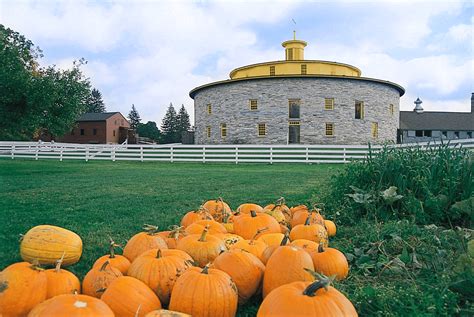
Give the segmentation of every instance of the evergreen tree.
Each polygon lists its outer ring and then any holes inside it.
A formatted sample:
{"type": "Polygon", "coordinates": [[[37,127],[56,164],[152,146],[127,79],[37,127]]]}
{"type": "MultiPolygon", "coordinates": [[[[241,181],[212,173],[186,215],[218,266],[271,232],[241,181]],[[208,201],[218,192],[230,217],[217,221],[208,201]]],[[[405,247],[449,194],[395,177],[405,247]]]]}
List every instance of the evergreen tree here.
{"type": "Polygon", "coordinates": [[[190,122],[189,115],[186,110],[184,106],[185,105],[182,105],[177,116],[177,121],[179,137],[181,138],[182,132],[185,132],[190,130],[190,122]]]}
{"type": "Polygon", "coordinates": [[[140,137],[146,137],[151,139],[157,142],[160,141],[161,135],[160,131],[157,126],[155,122],[151,121],[149,121],[145,124],[140,123],[137,128],[137,131],[140,137]]]}
{"type": "Polygon", "coordinates": [[[161,132],[163,136],[163,143],[172,143],[179,142],[177,139],[178,129],[177,116],[176,112],[172,103],[170,103],[164,118],[163,118],[161,126],[161,132]]]}
{"type": "Polygon", "coordinates": [[[132,129],[136,129],[140,123],[140,120],[141,122],[140,116],[134,105],[135,104],[132,104],[132,108],[128,115],[129,121],[130,121],[130,125],[132,129]]]}
{"type": "Polygon", "coordinates": [[[106,112],[105,104],[104,103],[102,99],[102,95],[101,95],[100,91],[94,88],[91,92],[90,96],[87,99],[87,108],[86,112],[102,113],[106,112]]]}

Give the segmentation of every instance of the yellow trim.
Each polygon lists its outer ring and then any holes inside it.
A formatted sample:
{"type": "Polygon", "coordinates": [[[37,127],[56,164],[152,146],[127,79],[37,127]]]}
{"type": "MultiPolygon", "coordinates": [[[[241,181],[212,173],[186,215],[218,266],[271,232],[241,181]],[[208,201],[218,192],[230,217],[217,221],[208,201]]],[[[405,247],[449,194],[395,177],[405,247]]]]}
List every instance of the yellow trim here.
{"type": "Polygon", "coordinates": [[[361,107],[360,114],[360,118],[355,118],[355,112],[354,114],[354,118],[358,120],[363,120],[365,117],[365,106],[363,101],[355,101],[355,105],[354,112],[356,108],[359,103],[361,107]]]}
{"type": "Polygon", "coordinates": [[[223,138],[227,137],[227,128],[226,123],[221,123],[220,127],[221,131],[221,138],[223,138]]]}
{"type": "Polygon", "coordinates": [[[250,109],[251,111],[255,111],[258,110],[258,103],[257,99],[250,99],[249,106],[250,104],[250,109]]]}
{"type": "Polygon", "coordinates": [[[325,98],[325,101],[324,110],[334,110],[334,98],[325,98]]]}
{"type": "Polygon", "coordinates": [[[371,132],[372,138],[378,138],[378,123],[376,122],[372,122],[371,128],[371,132]]]}
{"type": "Polygon", "coordinates": [[[325,123],[325,136],[332,137],[335,135],[335,127],[334,123],[325,123]]]}
{"type": "Polygon", "coordinates": [[[208,114],[212,114],[212,107],[210,103],[208,104],[207,105],[207,112],[208,114]]]}
{"type": "Polygon", "coordinates": [[[265,132],[267,132],[266,125],[265,123],[261,123],[257,124],[257,135],[260,137],[265,137],[267,133],[265,132]],[[263,132],[263,134],[260,133],[263,132]]]}
{"type": "Polygon", "coordinates": [[[206,132],[207,138],[210,138],[211,136],[211,127],[209,126],[206,127],[206,132]]]}

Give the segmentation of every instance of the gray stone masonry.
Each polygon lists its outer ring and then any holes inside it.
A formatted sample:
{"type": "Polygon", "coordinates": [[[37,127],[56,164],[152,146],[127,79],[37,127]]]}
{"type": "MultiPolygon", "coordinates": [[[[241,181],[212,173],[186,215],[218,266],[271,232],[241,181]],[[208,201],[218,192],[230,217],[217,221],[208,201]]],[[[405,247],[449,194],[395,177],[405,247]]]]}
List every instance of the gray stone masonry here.
{"type": "Polygon", "coordinates": [[[275,78],[232,82],[206,87],[196,93],[194,97],[195,115],[195,144],[288,144],[289,121],[295,119],[289,119],[289,99],[300,99],[300,144],[360,144],[389,142],[396,142],[397,129],[399,125],[399,105],[400,95],[398,90],[387,84],[376,82],[346,79],[318,78],[275,78]],[[364,105],[364,119],[355,119],[355,101],[362,101],[364,105]],[[331,137],[325,136],[326,123],[334,123],[335,136],[331,137]],[[324,110],[325,98],[334,98],[334,110],[324,110]],[[263,137],[258,136],[258,123],[266,123],[267,134],[263,137]],[[378,138],[373,138],[371,134],[372,122],[378,123],[378,138]],[[250,99],[257,99],[258,110],[250,110],[250,99]],[[227,125],[227,137],[221,137],[221,123],[227,125]],[[211,126],[211,136],[207,138],[206,127],[211,126]],[[207,113],[207,104],[212,106],[212,114],[207,113]],[[394,113],[390,113],[390,104],[394,105],[394,113]]]}

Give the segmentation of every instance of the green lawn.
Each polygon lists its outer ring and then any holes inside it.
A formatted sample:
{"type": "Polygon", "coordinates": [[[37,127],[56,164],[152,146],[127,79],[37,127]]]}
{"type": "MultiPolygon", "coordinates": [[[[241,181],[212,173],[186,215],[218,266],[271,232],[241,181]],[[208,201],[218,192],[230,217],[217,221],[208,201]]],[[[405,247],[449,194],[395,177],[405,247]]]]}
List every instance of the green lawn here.
{"type": "MultiPolygon", "coordinates": [[[[328,191],[329,180],[345,167],[341,165],[253,164],[205,164],[137,162],[74,161],[16,160],[0,159],[0,269],[20,260],[18,236],[35,225],[50,224],[61,226],[77,232],[83,238],[84,248],[81,262],[68,268],[82,278],[96,258],[106,253],[109,234],[119,243],[124,243],[146,223],[157,224],[164,230],[170,225],[176,224],[185,212],[198,208],[203,201],[221,196],[234,208],[245,202],[254,202],[264,205],[272,202],[281,196],[286,197],[288,205],[308,203],[328,191]]],[[[329,244],[343,251],[349,258],[351,269],[348,279],[334,284],[353,302],[361,316],[448,316],[453,315],[474,316],[472,275],[463,275],[463,265],[473,265],[466,256],[466,243],[472,236],[472,230],[417,226],[407,221],[394,221],[374,223],[372,219],[362,219],[352,226],[342,224],[336,219],[338,234],[329,244]]],[[[261,299],[255,298],[239,310],[239,316],[254,316],[261,299]]],[[[326,214],[335,214],[334,210],[328,210],[326,214]]]]}

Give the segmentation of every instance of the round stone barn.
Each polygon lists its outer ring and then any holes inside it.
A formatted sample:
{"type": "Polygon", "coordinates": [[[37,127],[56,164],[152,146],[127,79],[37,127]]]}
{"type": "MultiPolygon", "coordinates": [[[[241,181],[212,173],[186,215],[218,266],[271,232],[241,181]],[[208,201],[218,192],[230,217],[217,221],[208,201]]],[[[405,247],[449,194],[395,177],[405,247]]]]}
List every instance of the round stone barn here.
{"type": "Polygon", "coordinates": [[[359,69],[350,65],[334,62],[304,59],[305,41],[294,39],[281,43],[285,50],[285,60],[260,63],[241,67],[231,71],[230,79],[211,83],[193,89],[189,94],[194,100],[195,126],[195,144],[355,144],[380,143],[388,141],[396,142],[397,129],[399,125],[399,102],[404,90],[401,86],[391,82],[378,79],[362,77],[359,69]]]}

